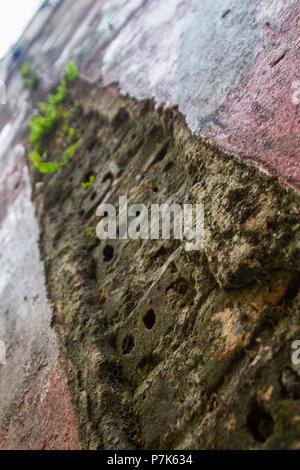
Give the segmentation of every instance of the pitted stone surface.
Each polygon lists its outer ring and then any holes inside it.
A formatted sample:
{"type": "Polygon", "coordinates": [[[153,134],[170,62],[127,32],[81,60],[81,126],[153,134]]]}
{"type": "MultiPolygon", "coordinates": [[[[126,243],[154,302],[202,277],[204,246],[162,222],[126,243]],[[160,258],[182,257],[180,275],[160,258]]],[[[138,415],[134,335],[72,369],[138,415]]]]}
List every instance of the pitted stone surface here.
{"type": "MultiPolygon", "coordinates": [[[[72,91],[73,99],[80,99],[82,109],[75,108],[72,123],[82,133],[81,144],[71,162],[54,175],[43,177],[44,185],[34,193],[41,233],[41,248],[44,259],[48,259],[46,271],[48,294],[55,306],[55,325],[72,368],[72,389],[80,419],[80,434],[84,447],[94,449],[178,449],[297,448],[300,437],[299,423],[293,418],[299,414],[299,367],[291,366],[291,343],[299,336],[299,196],[256,169],[196,139],[185,126],[183,116],[173,109],[155,111],[154,103],[148,100],[141,102],[119,96],[114,89],[96,89],[78,81],[72,91]],[[96,209],[101,202],[112,203],[117,209],[120,195],[128,195],[128,203],[163,203],[168,200],[180,203],[205,203],[205,242],[202,250],[187,252],[179,240],[99,240],[96,235],[96,209]],[[88,189],[80,184],[90,173],[96,177],[88,189]]],[[[33,183],[42,177],[33,172],[33,183]]]]}

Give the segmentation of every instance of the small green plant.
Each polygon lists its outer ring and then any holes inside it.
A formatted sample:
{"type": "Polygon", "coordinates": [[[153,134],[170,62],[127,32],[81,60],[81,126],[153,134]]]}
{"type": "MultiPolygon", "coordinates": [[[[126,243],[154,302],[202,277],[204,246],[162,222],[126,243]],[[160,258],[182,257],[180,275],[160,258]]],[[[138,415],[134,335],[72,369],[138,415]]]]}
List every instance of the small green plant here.
{"type": "Polygon", "coordinates": [[[72,141],[74,137],[76,132],[74,128],[71,127],[70,129],[69,127],[68,134],[67,138],[69,143],[72,142],[72,141]]]}
{"type": "Polygon", "coordinates": [[[42,156],[39,152],[35,150],[29,154],[29,157],[32,161],[35,167],[42,173],[48,173],[55,172],[68,162],[73,155],[77,147],[80,143],[80,139],[72,145],[64,152],[63,158],[59,161],[45,162],[42,156]]]}
{"type": "Polygon", "coordinates": [[[33,117],[29,124],[31,132],[30,131],[29,141],[34,149],[41,153],[45,144],[45,140],[49,135],[56,127],[61,119],[61,114],[59,109],[55,105],[51,104],[43,103],[39,103],[39,106],[42,112],[33,117]]]}
{"type": "Polygon", "coordinates": [[[95,180],[95,175],[92,175],[88,178],[90,179],[86,182],[82,182],[81,185],[82,187],[86,188],[92,185],[95,180]]]}
{"type": "Polygon", "coordinates": [[[71,63],[73,62],[68,61],[66,67],[66,80],[70,82],[71,82],[77,77],[78,73],[78,69],[76,65],[77,64],[71,63]]]}
{"type": "MultiPolygon", "coordinates": [[[[35,167],[39,169],[42,173],[52,172],[56,171],[70,159],[80,141],[78,141],[72,144],[76,129],[70,128],[67,133],[67,138],[68,144],[71,144],[65,152],[62,159],[59,161],[45,162],[42,155],[46,152],[46,140],[56,129],[62,120],[68,118],[69,112],[62,104],[67,96],[67,89],[68,83],[74,80],[77,76],[78,70],[76,65],[68,61],[66,68],[66,72],[57,88],[56,93],[48,96],[48,103],[42,102],[38,103],[41,112],[35,115],[29,123],[30,130],[29,141],[33,149],[29,156],[35,167]]],[[[25,62],[23,65],[23,73],[28,73],[28,66],[25,62]]],[[[68,129],[68,122],[63,126],[68,129]]]]}
{"type": "Polygon", "coordinates": [[[55,105],[60,103],[63,102],[66,97],[67,91],[67,82],[65,78],[63,77],[60,82],[60,83],[57,88],[56,94],[48,96],[48,100],[50,104],[55,105]]]}
{"type": "Polygon", "coordinates": [[[54,95],[49,95],[48,97],[49,103],[55,105],[60,103],[63,102],[66,97],[67,93],[67,84],[70,83],[77,77],[78,73],[78,69],[76,65],[75,64],[68,61],[66,67],[66,72],[64,76],[61,80],[59,85],[58,85],[56,94],[54,95]]]}
{"type": "Polygon", "coordinates": [[[22,63],[20,70],[21,75],[25,81],[26,84],[29,89],[33,91],[37,87],[38,83],[38,77],[35,71],[32,69],[27,61],[26,61],[22,63]]]}

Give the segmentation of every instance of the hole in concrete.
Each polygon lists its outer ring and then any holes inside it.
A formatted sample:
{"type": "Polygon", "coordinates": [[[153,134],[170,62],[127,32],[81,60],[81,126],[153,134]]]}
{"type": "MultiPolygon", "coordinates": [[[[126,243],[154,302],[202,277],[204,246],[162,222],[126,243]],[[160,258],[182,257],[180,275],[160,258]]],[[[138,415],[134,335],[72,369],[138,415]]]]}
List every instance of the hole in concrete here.
{"type": "Polygon", "coordinates": [[[92,151],[97,144],[97,140],[92,140],[88,146],[87,145],[87,149],[90,153],[92,151]]]}
{"type": "Polygon", "coordinates": [[[89,182],[91,177],[95,175],[94,174],[92,171],[90,171],[86,173],[83,180],[83,183],[87,183],[89,182]]]}
{"type": "Polygon", "coordinates": [[[253,438],[257,441],[262,443],[266,441],[272,434],[274,429],[274,423],[273,419],[264,409],[257,401],[256,399],[252,399],[249,405],[248,411],[246,419],[246,423],[247,427],[253,438]]]}
{"type": "Polygon", "coordinates": [[[189,288],[189,283],[183,278],[178,278],[178,279],[171,283],[166,287],[165,293],[166,293],[171,289],[172,289],[181,294],[185,294],[189,288]]]}
{"type": "Polygon", "coordinates": [[[125,108],[123,107],[121,107],[115,114],[112,119],[112,123],[111,121],[112,126],[116,129],[118,127],[122,124],[129,119],[129,115],[125,108]]]}
{"type": "Polygon", "coordinates": [[[153,190],[156,194],[158,192],[158,188],[155,186],[154,185],[153,190]]]}
{"type": "Polygon", "coordinates": [[[167,163],[163,170],[163,172],[168,172],[174,165],[175,164],[171,161],[167,163]]]}
{"type": "Polygon", "coordinates": [[[156,321],[156,315],[153,309],[151,309],[147,311],[143,318],[143,322],[145,327],[147,330],[151,330],[153,327],[156,321]]]}
{"type": "Polygon", "coordinates": [[[123,341],[122,348],[122,353],[125,355],[130,354],[132,351],[134,347],[134,338],[132,334],[127,334],[123,341]]]}
{"type": "Polygon", "coordinates": [[[289,282],[287,290],[284,297],[285,299],[286,300],[290,302],[294,300],[298,293],[300,288],[300,276],[297,276],[299,277],[293,279],[289,282]]]}
{"type": "Polygon", "coordinates": [[[104,261],[106,262],[110,261],[113,257],[114,253],[114,250],[112,246],[110,245],[106,245],[103,250],[104,261]]]}
{"type": "Polygon", "coordinates": [[[104,176],[102,180],[102,182],[104,182],[108,180],[108,179],[112,179],[113,177],[112,173],[111,172],[107,172],[104,176]]]}
{"type": "Polygon", "coordinates": [[[177,268],[174,262],[172,261],[170,264],[170,269],[172,274],[177,273],[177,268]]]}
{"type": "Polygon", "coordinates": [[[168,142],[166,142],[161,148],[158,152],[154,160],[153,159],[153,164],[155,164],[163,160],[167,153],[168,147],[168,142]]]}

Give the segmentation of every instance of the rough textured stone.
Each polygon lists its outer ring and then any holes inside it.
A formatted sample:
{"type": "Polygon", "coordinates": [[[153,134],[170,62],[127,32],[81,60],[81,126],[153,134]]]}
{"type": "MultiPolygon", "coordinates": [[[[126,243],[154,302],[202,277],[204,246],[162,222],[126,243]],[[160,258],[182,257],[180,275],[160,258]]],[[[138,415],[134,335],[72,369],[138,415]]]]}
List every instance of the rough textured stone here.
{"type": "MultiPolygon", "coordinates": [[[[297,448],[300,438],[299,369],[291,364],[291,343],[300,336],[299,284],[299,196],[273,178],[193,137],[176,109],[155,109],[152,100],[137,101],[119,95],[115,88],[97,89],[77,80],[71,95],[81,103],[74,111],[72,125],[82,133],[81,144],[70,162],[51,177],[32,172],[32,183],[43,182],[33,194],[40,226],[40,247],[44,259],[48,293],[54,306],[52,323],[59,335],[72,371],[72,394],[80,421],[80,437],[85,448],[116,449],[175,449],[297,448]],[[96,209],[100,202],[109,202],[117,206],[119,195],[128,195],[128,203],[196,202],[205,204],[205,242],[202,251],[187,252],[178,240],[123,240],[101,241],[96,237],[96,209]],[[95,182],[86,189],[80,185],[91,174],[95,174],[95,182]]],[[[53,151],[53,159],[60,151],[59,144],[53,151]]]]}

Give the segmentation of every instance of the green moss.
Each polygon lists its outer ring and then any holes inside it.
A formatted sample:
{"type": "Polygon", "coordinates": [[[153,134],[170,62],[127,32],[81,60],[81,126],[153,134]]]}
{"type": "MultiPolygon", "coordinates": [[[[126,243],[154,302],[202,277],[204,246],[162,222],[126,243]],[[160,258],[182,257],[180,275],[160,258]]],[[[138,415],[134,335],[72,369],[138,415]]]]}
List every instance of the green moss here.
{"type": "Polygon", "coordinates": [[[39,152],[35,150],[29,154],[29,158],[32,160],[34,167],[38,169],[42,173],[51,173],[56,171],[68,162],[73,155],[76,149],[80,142],[79,140],[71,145],[64,153],[62,160],[58,161],[47,162],[43,161],[43,157],[39,152]]]}
{"type": "Polygon", "coordinates": [[[48,137],[50,133],[54,131],[61,119],[62,118],[60,110],[54,104],[46,103],[38,103],[42,113],[35,115],[29,124],[31,132],[30,131],[29,141],[35,151],[40,152],[43,150],[45,143],[46,138],[48,137]]]}
{"type": "Polygon", "coordinates": [[[31,90],[37,89],[36,88],[38,84],[38,77],[35,71],[32,69],[27,61],[26,61],[22,63],[20,70],[21,75],[25,81],[26,85],[31,90]]]}
{"type": "Polygon", "coordinates": [[[62,102],[66,97],[67,91],[67,82],[64,76],[61,80],[60,84],[58,85],[56,94],[47,96],[50,104],[55,105],[62,102]]]}
{"type": "Polygon", "coordinates": [[[78,69],[75,63],[68,61],[66,67],[66,80],[70,82],[71,82],[77,77],[78,73],[78,69]]]}
{"type": "MultiPolygon", "coordinates": [[[[75,129],[68,127],[67,120],[63,125],[63,131],[67,136],[67,143],[71,144],[63,154],[63,158],[59,161],[45,162],[42,155],[46,152],[47,139],[57,128],[63,119],[67,119],[71,113],[61,104],[67,99],[67,89],[68,83],[74,80],[78,72],[76,65],[69,62],[67,64],[65,76],[62,78],[55,94],[48,95],[48,102],[40,102],[38,105],[41,112],[35,115],[29,123],[30,131],[29,141],[33,149],[29,156],[36,168],[42,173],[55,172],[71,158],[80,141],[72,143],[75,133],[75,129]]],[[[29,64],[25,63],[22,66],[22,72],[24,76],[30,73],[29,64]]]]}
{"type": "Polygon", "coordinates": [[[67,138],[69,143],[71,143],[72,142],[74,138],[76,133],[75,129],[71,127],[71,128],[68,129],[68,136],[67,138]]]}
{"type": "Polygon", "coordinates": [[[95,175],[92,175],[88,178],[90,179],[86,182],[82,182],[81,185],[82,187],[86,188],[92,185],[95,180],[95,175]]]}

